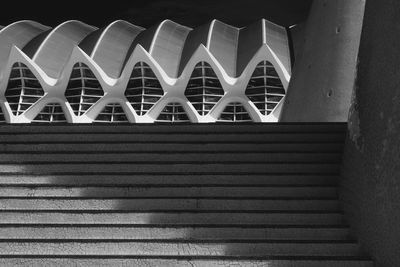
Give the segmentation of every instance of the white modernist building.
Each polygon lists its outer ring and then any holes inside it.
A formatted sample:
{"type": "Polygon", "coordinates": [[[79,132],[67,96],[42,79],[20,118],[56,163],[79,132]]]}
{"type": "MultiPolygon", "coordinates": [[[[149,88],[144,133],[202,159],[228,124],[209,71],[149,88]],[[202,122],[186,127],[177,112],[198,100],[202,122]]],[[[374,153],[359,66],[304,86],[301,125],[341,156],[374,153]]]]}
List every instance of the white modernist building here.
{"type": "Polygon", "coordinates": [[[78,21],[68,21],[53,29],[32,21],[20,21],[0,29],[0,92],[1,120],[10,123],[53,122],[85,123],[98,122],[134,123],[177,122],[207,123],[214,122],[277,122],[291,75],[290,53],[286,28],[261,20],[245,28],[236,28],[216,20],[195,29],[188,28],[167,19],[158,25],[148,29],[133,25],[125,21],[116,21],[104,28],[98,29],[78,21]]]}

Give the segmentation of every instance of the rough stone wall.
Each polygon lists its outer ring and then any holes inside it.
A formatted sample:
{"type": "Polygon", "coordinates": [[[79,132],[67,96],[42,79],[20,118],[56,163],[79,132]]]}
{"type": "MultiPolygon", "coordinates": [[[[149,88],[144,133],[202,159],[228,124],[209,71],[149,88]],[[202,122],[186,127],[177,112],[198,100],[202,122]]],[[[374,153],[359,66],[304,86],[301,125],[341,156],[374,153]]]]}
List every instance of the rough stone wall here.
{"type": "Polygon", "coordinates": [[[366,4],[365,17],[360,49],[357,76],[349,118],[349,131],[345,147],[342,172],[342,190],[341,195],[346,213],[354,230],[363,247],[374,259],[377,267],[400,267],[400,19],[400,0],[368,0],[366,4]]]}
{"type": "Polygon", "coordinates": [[[354,81],[355,72],[365,1],[361,0],[314,0],[306,25],[304,49],[302,54],[297,58],[288,92],[281,116],[281,122],[342,122],[347,121],[354,81]]]}

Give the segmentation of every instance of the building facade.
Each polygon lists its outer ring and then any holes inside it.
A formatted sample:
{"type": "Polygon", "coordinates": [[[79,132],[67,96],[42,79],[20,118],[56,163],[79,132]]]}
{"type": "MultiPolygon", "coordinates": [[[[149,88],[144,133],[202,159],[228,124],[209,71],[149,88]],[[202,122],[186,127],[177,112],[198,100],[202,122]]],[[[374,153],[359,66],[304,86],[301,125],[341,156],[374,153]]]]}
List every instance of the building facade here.
{"type": "Polygon", "coordinates": [[[32,21],[20,21],[0,29],[0,103],[3,122],[12,123],[50,122],[87,123],[97,122],[116,123],[190,122],[195,123],[232,122],[277,122],[279,117],[291,75],[291,62],[288,35],[285,28],[265,20],[261,20],[244,28],[237,28],[215,20],[196,29],[192,29],[166,19],[158,25],[147,29],[122,21],[116,21],[101,29],[76,21],[67,21],[53,29],[32,21]]]}

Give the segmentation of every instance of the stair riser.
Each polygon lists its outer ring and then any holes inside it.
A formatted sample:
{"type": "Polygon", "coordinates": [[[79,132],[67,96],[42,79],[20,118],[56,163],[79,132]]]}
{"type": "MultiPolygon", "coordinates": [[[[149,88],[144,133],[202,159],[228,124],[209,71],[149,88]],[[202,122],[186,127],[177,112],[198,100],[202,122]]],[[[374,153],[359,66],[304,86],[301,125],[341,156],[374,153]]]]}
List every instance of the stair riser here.
{"type": "Polygon", "coordinates": [[[349,230],[345,228],[340,229],[324,228],[320,229],[312,228],[246,228],[169,228],[146,228],[124,227],[120,228],[116,227],[55,227],[48,226],[44,227],[0,227],[0,239],[64,239],[96,239],[101,241],[101,239],[122,239],[133,240],[137,239],[141,240],[146,239],[175,239],[190,240],[194,239],[201,240],[237,240],[241,239],[268,240],[344,240],[349,239],[349,230]]]}
{"type": "Polygon", "coordinates": [[[171,210],[187,210],[200,211],[205,210],[221,211],[236,210],[257,211],[280,210],[278,211],[289,210],[326,210],[335,211],[339,209],[338,200],[245,200],[241,199],[231,200],[222,199],[218,200],[210,199],[112,199],[108,200],[96,199],[86,199],[82,200],[72,199],[41,199],[27,198],[25,199],[0,199],[0,209],[3,210],[138,210],[142,211],[171,210]]]}
{"type": "Polygon", "coordinates": [[[164,143],[173,142],[183,143],[200,142],[248,142],[252,143],[257,142],[311,142],[315,143],[320,142],[343,142],[345,137],[345,133],[333,134],[329,133],[315,134],[305,134],[300,133],[292,134],[288,133],[268,134],[263,133],[243,134],[210,134],[206,135],[192,134],[140,134],[136,133],[122,134],[69,134],[28,134],[0,135],[0,143],[20,143],[35,143],[39,142],[43,143],[52,142],[102,142],[106,143],[111,142],[160,142],[164,143]]]}
{"type": "Polygon", "coordinates": [[[39,174],[80,173],[143,173],[201,173],[232,173],[236,174],[241,173],[247,174],[248,173],[270,173],[297,174],[301,173],[314,174],[339,174],[340,168],[340,164],[314,163],[304,164],[296,163],[292,163],[248,164],[244,163],[240,164],[236,163],[212,164],[144,164],[146,163],[114,164],[103,162],[105,163],[82,164],[75,163],[59,164],[52,163],[44,164],[0,164],[0,173],[30,173],[39,174]]]}
{"type": "Polygon", "coordinates": [[[151,144],[139,143],[135,144],[125,143],[106,144],[102,143],[96,143],[92,144],[88,143],[51,144],[0,144],[0,151],[5,152],[27,152],[31,151],[38,152],[71,152],[73,153],[84,152],[159,152],[163,151],[176,152],[233,152],[237,153],[242,152],[324,152],[342,152],[343,148],[343,143],[279,143],[257,144],[239,144],[234,142],[227,144],[182,144],[176,143],[172,144],[151,144]]]}
{"type": "Polygon", "coordinates": [[[63,188],[53,187],[0,187],[0,197],[27,197],[31,196],[42,197],[167,197],[231,197],[311,197],[328,197],[333,198],[337,197],[337,191],[335,187],[308,187],[300,188],[296,187],[288,188],[271,187],[269,188],[257,187],[253,188],[205,187],[182,187],[160,188],[138,187],[78,187],[63,188]]]}
{"type": "Polygon", "coordinates": [[[116,186],[121,185],[125,186],[132,185],[188,185],[192,186],[197,185],[251,185],[249,186],[259,185],[336,185],[338,180],[338,176],[320,175],[229,175],[220,174],[218,175],[204,175],[200,174],[196,175],[168,175],[164,174],[148,175],[142,175],[138,174],[132,175],[89,175],[43,175],[37,176],[16,174],[12,175],[4,174],[0,176],[0,184],[18,185],[25,184],[33,186],[46,185],[69,185],[73,186],[86,185],[109,185],[116,186]]]}
{"type": "Polygon", "coordinates": [[[286,260],[274,260],[270,259],[262,261],[263,260],[244,260],[232,259],[234,260],[212,259],[199,260],[191,259],[145,259],[141,258],[137,259],[82,259],[32,259],[26,258],[20,259],[18,258],[14,259],[0,259],[0,265],[3,266],[56,267],[73,266],[98,266],[107,267],[124,266],[169,267],[229,267],[236,266],[259,267],[287,266],[294,267],[373,267],[372,261],[338,260],[333,259],[329,260],[318,259],[314,260],[302,260],[298,259],[286,260]]]}
{"type": "Polygon", "coordinates": [[[156,153],[119,153],[103,154],[99,153],[81,154],[35,154],[25,153],[23,154],[0,154],[0,163],[24,163],[29,162],[34,163],[57,162],[69,162],[73,163],[92,162],[111,162],[115,163],[132,162],[169,162],[174,163],[197,162],[201,163],[232,162],[266,162],[280,162],[284,163],[293,162],[332,163],[339,163],[341,160],[341,153],[273,153],[269,154],[257,153],[173,153],[166,153],[162,154],[156,153]]]}
{"type": "Polygon", "coordinates": [[[0,255],[86,255],[120,255],[133,256],[137,255],[172,256],[267,256],[351,256],[359,252],[357,244],[311,243],[241,243],[186,243],[142,242],[95,242],[31,242],[0,242],[0,255]]]}
{"type": "Polygon", "coordinates": [[[191,224],[200,226],[203,224],[216,224],[227,225],[231,224],[254,225],[272,225],[276,224],[291,225],[339,225],[344,223],[343,215],[336,213],[286,213],[282,212],[278,213],[183,213],[118,213],[114,212],[110,213],[104,213],[98,212],[94,213],[76,212],[64,212],[60,211],[52,212],[29,212],[0,212],[0,224],[17,224],[21,223],[30,224],[46,224],[46,223],[71,225],[78,224],[118,224],[141,225],[149,224],[180,225],[191,224]]]}
{"type": "Polygon", "coordinates": [[[297,133],[302,133],[306,132],[311,133],[327,133],[340,132],[342,133],[346,131],[346,125],[342,123],[336,124],[332,123],[326,124],[247,124],[242,126],[235,124],[195,124],[179,125],[141,124],[119,125],[116,128],[115,125],[98,125],[94,124],[84,125],[75,124],[59,125],[36,125],[32,124],[26,125],[3,125],[0,129],[0,133],[7,133],[12,134],[17,133],[80,133],[84,134],[95,133],[147,133],[166,133],[170,134],[175,133],[195,133],[199,134],[214,133],[273,133],[286,133],[290,132],[297,133]]]}

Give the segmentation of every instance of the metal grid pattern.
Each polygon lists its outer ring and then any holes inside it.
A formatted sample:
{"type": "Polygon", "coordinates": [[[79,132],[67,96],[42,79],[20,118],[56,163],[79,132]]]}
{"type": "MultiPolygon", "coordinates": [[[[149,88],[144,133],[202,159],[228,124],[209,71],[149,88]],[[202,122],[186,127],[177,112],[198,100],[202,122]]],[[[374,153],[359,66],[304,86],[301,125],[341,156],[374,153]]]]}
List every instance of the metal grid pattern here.
{"type": "Polygon", "coordinates": [[[18,62],[13,64],[5,93],[6,100],[7,100],[14,115],[19,115],[29,108],[39,100],[44,94],[44,92],[41,85],[30,69],[26,65],[18,62]]]}
{"type": "Polygon", "coordinates": [[[50,103],[45,106],[41,111],[34,119],[32,122],[45,123],[66,123],[67,121],[65,115],[61,106],[59,103],[50,103]]]}
{"type": "Polygon", "coordinates": [[[83,114],[99,100],[104,94],[104,92],[99,82],[94,74],[86,64],[82,63],[76,63],[73,68],[67,88],[65,92],[65,96],[70,104],[75,114],[79,116],[83,114]]]}
{"type": "Polygon", "coordinates": [[[4,114],[1,107],[0,108],[0,123],[5,123],[6,121],[4,115],[4,114]]]}
{"type": "Polygon", "coordinates": [[[186,122],[190,122],[190,120],[186,112],[183,107],[180,103],[168,103],[170,104],[166,105],[158,117],[156,121],[156,122],[179,123],[186,122]]]}
{"type": "Polygon", "coordinates": [[[224,91],[219,80],[211,66],[207,62],[202,61],[197,64],[194,69],[190,78],[189,82],[185,91],[185,95],[194,107],[198,113],[202,116],[207,115],[210,111],[224,95],[224,91]]]}
{"type": "Polygon", "coordinates": [[[128,100],[134,109],[138,116],[145,115],[164,94],[162,87],[156,76],[150,67],[150,66],[143,62],[138,62],[134,67],[125,92],[125,96],[128,100]]]}
{"type": "Polygon", "coordinates": [[[217,121],[220,122],[252,122],[252,120],[249,114],[245,108],[242,104],[238,102],[234,102],[227,105],[223,111],[220,115],[217,121]]]}
{"type": "Polygon", "coordinates": [[[245,92],[246,95],[254,104],[263,115],[269,115],[283,98],[285,95],[285,90],[277,72],[272,64],[268,61],[261,61],[257,66],[251,77],[245,92]]]}
{"type": "Polygon", "coordinates": [[[94,122],[99,123],[127,123],[129,122],[123,109],[119,103],[110,103],[112,104],[107,104],[104,108],[98,115],[94,121],[94,122]]]}

